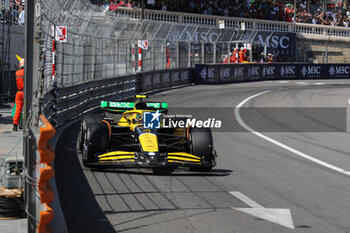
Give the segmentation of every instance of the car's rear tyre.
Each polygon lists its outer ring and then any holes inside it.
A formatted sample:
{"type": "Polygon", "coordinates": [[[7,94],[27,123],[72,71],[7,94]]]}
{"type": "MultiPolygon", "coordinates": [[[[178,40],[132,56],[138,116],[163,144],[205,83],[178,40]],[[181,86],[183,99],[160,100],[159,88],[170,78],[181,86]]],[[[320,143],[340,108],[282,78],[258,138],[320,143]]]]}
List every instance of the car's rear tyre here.
{"type": "Polygon", "coordinates": [[[210,129],[208,128],[190,128],[189,135],[189,153],[202,157],[202,162],[204,163],[202,167],[190,167],[190,170],[193,171],[207,172],[211,170],[216,164],[216,162],[214,152],[212,134],[210,129]]]}
{"type": "Polygon", "coordinates": [[[83,144],[82,147],[82,162],[85,167],[89,167],[98,161],[98,156],[107,152],[109,143],[109,132],[108,125],[102,121],[101,117],[97,115],[88,115],[83,118],[81,127],[82,133],[81,140],[83,144]]]}
{"type": "Polygon", "coordinates": [[[77,142],[77,146],[78,150],[82,153],[83,152],[84,144],[85,128],[87,127],[84,127],[84,120],[83,118],[80,124],[80,126],[77,142]]]}

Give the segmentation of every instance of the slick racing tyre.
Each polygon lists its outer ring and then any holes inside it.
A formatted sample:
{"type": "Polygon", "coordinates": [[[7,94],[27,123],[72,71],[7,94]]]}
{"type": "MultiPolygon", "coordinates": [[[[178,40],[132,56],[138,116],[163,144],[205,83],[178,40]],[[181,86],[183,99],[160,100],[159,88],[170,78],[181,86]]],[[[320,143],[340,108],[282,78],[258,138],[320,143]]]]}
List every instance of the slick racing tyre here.
{"type": "Polygon", "coordinates": [[[202,167],[190,167],[190,170],[195,171],[207,172],[211,170],[216,164],[214,153],[212,134],[210,129],[208,128],[190,128],[189,135],[189,153],[194,155],[201,156],[202,158],[203,163],[204,163],[202,167]]]}
{"type": "Polygon", "coordinates": [[[83,152],[84,144],[84,138],[86,129],[86,125],[85,127],[83,126],[87,124],[85,124],[84,118],[85,119],[84,117],[83,120],[81,122],[78,136],[77,143],[77,148],[81,153],[83,152]]]}
{"type": "Polygon", "coordinates": [[[108,149],[109,141],[109,131],[108,127],[106,123],[102,121],[101,117],[97,115],[89,115],[83,118],[81,128],[82,132],[81,141],[83,143],[82,148],[82,162],[85,167],[91,167],[91,164],[98,162],[98,157],[96,156],[106,153],[108,149]]]}

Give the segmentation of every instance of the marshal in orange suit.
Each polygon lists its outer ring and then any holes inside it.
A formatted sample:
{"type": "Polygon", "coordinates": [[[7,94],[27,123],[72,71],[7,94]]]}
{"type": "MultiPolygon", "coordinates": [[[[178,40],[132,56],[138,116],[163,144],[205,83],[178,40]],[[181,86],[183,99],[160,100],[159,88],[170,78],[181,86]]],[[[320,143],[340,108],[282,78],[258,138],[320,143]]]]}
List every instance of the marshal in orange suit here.
{"type": "Polygon", "coordinates": [[[21,57],[17,57],[20,61],[19,65],[19,69],[16,73],[16,82],[18,91],[17,92],[15,97],[16,109],[15,114],[13,118],[13,130],[16,131],[18,130],[18,126],[20,121],[21,113],[23,108],[24,100],[24,91],[23,93],[24,85],[24,60],[23,58],[19,59],[21,57]]]}

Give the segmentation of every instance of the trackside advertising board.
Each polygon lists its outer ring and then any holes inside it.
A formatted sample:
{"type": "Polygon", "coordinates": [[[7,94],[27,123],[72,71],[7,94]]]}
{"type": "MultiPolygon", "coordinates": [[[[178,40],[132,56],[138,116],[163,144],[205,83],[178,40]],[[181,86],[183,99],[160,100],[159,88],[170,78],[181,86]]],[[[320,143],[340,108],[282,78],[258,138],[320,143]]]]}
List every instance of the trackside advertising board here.
{"type": "Polygon", "coordinates": [[[142,89],[143,92],[152,90],[165,88],[189,84],[193,82],[193,69],[191,68],[185,68],[183,69],[175,69],[158,71],[148,72],[142,73],[141,79],[141,83],[142,89]]]}
{"type": "Polygon", "coordinates": [[[195,84],[217,84],[239,82],[270,80],[282,80],[305,79],[350,79],[350,64],[314,64],[310,63],[300,64],[276,63],[246,63],[244,64],[230,64],[208,65],[196,65],[196,71],[195,84]]]}

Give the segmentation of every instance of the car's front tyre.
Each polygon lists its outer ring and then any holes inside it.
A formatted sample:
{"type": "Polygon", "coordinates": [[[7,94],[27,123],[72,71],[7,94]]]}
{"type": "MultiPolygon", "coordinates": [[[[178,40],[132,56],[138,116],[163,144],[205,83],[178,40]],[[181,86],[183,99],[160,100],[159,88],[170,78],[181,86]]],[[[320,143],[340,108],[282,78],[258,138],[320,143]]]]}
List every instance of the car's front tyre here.
{"type": "Polygon", "coordinates": [[[99,116],[95,115],[88,115],[83,118],[81,127],[82,133],[81,139],[82,145],[82,162],[85,167],[90,167],[92,163],[96,163],[98,160],[98,156],[107,152],[109,143],[109,130],[107,124],[103,122],[99,116]]]}
{"type": "Polygon", "coordinates": [[[188,137],[189,143],[188,147],[189,153],[190,153],[194,155],[201,156],[203,164],[203,166],[201,167],[190,167],[190,170],[195,171],[205,172],[209,172],[216,164],[215,152],[214,151],[213,140],[211,130],[208,128],[190,128],[189,133],[189,139],[188,137]]]}

